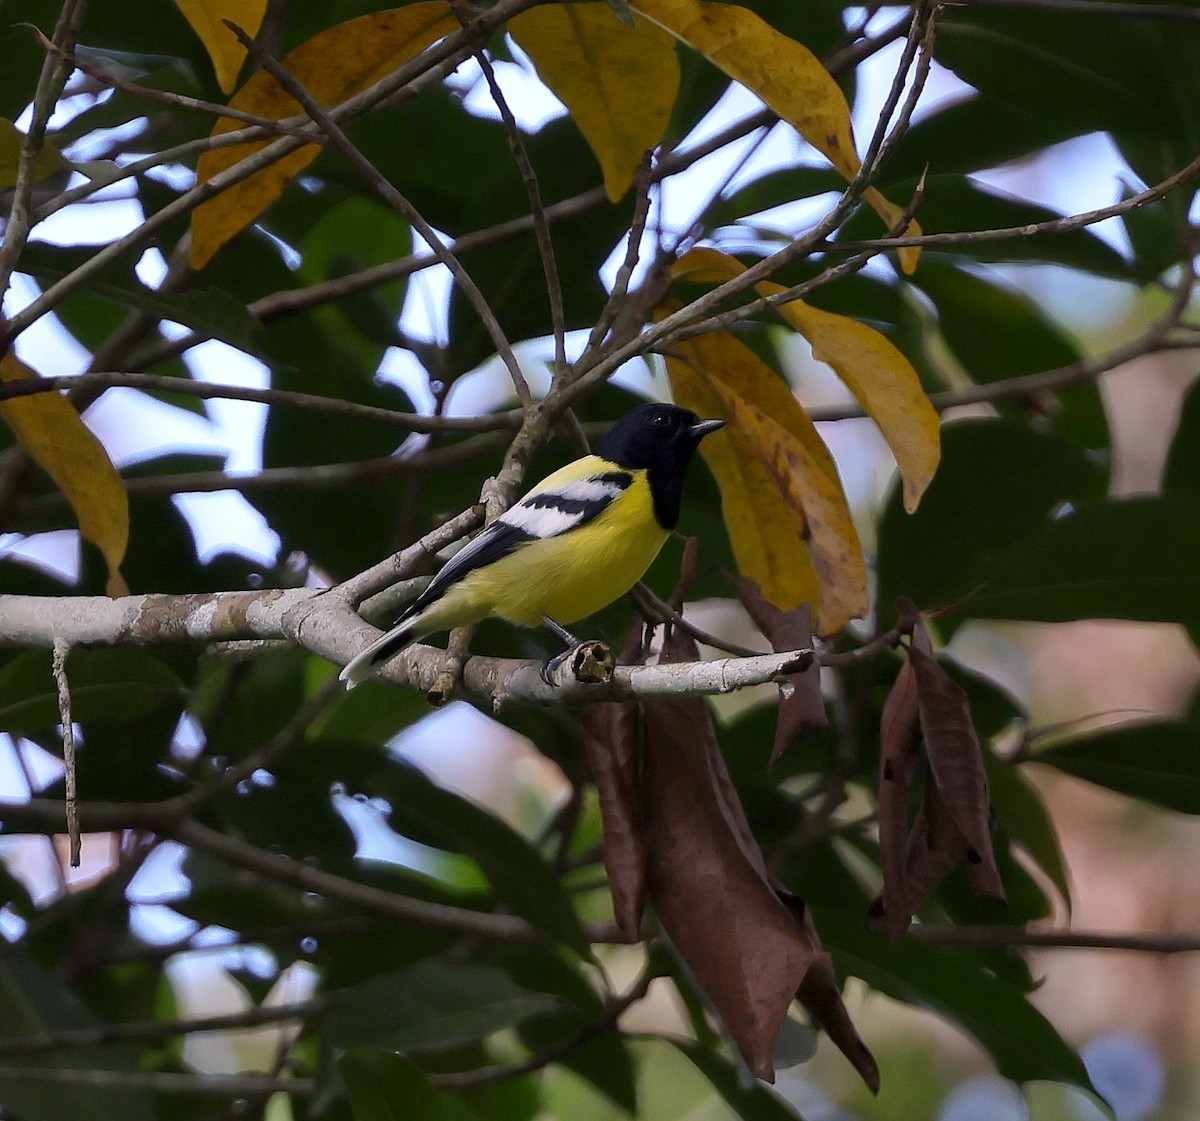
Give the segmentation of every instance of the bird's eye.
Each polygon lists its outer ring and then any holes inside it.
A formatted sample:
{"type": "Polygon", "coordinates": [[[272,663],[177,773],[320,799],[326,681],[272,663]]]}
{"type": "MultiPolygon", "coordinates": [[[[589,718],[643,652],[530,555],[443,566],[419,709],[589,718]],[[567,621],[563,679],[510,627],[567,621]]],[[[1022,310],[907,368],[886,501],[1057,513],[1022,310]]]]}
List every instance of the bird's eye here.
{"type": "Polygon", "coordinates": [[[665,413],[658,413],[652,416],[651,424],[657,431],[665,431],[670,427],[671,419],[669,415],[665,413]]]}

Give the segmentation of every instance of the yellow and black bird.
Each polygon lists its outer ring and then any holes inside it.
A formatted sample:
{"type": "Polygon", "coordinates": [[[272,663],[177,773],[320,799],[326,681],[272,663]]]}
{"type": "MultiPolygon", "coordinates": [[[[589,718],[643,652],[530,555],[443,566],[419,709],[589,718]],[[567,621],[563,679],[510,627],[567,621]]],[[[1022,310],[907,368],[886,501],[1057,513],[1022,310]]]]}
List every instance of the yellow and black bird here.
{"type": "Polygon", "coordinates": [[[351,660],[339,675],[350,688],[375,674],[392,657],[421,637],[495,616],[520,625],[544,624],[571,646],[576,641],[563,626],[599,611],[629,590],[647,570],[678,520],[686,470],[702,437],[724,425],[722,420],[701,420],[694,412],[672,405],[647,403],[633,408],[606,433],[593,454],[580,458],[548,476],[449,560],[387,633],[351,660]]]}

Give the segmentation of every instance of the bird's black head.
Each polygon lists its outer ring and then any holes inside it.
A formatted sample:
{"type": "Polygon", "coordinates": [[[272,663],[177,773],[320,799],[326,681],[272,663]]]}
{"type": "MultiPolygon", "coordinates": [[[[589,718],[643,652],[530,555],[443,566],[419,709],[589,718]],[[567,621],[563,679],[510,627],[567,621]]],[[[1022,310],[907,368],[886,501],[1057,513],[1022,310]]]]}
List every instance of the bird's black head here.
{"type": "Polygon", "coordinates": [[[627,469],[646,469],[653,498],[656,519],[663,528],[672,529],[678,520],[684,476],[689,463],[701,439],[724,424],[719,420],[702,420],[692,411],[674,405],[647,403],[636,407],[615,423],[598,444],[596,454],[627,469]]]}

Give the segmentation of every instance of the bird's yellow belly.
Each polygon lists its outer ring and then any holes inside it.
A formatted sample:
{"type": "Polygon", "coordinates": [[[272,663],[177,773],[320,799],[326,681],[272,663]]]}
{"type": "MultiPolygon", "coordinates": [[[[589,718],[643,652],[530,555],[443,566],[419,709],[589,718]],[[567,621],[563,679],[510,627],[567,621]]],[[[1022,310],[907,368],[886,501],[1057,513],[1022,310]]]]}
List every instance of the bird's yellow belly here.
{"type": "Polygon", "coordinates": [[[669,533],[652,520],[642,522],[631,532],[614,532],[600,524],[605,514],[595,522],[566,536],[530,542],[504,559],[473,572],[451,588],[424,616],[422,630],[427,632],[479,621],[493,615],[521,625],[537,625],[545,615],[564,625],[594,614],[626,593],[644,574],[661,549],[669,533]]]}

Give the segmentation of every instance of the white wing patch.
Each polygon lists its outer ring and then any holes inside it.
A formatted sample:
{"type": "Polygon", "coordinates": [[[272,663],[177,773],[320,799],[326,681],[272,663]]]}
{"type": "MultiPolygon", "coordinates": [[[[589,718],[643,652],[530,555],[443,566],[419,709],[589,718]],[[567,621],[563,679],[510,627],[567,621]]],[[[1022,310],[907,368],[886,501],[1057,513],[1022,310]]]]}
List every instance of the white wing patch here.
{"type": "Polygon", "coordinates": [[[570,482],[526,496],[498,519],[534,539],[545,539],[558,536],[594,518],[632,484],[632,476],[625,472],[611,471],[570,482]]]}

